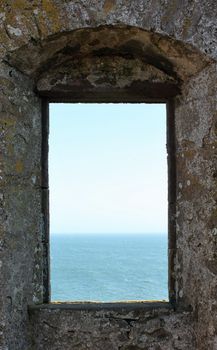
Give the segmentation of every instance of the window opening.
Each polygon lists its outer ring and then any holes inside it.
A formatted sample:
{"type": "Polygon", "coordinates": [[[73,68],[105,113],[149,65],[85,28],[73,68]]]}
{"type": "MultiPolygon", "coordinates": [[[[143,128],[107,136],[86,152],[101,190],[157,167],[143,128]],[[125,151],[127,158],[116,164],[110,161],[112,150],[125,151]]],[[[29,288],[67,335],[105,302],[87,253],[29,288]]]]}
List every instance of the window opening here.
{"type": "Polygon", "coordinates": [[[167,223],[167,165],[166,142],[166,111],[165,104],[116,104],[50,103],[49,168],[50,209],[51,273],[51,301],[93,301],[144,300],[168,300],[167,223]]]}

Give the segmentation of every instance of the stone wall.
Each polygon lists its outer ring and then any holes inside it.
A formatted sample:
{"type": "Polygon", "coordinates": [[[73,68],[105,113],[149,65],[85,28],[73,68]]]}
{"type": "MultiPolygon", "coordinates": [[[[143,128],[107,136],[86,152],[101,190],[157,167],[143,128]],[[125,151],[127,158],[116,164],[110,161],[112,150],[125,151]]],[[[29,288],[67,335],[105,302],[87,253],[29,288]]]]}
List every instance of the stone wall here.
{"type": "Polygon", "coordinates": [[[16,0],[2,0],[0,6],[0,172],[0,270],[0,309],[0,350],[76,349],[163,350],[169,349],[217,350],[217,256],[216,252],[217,236],[217,192],[216,188],[217,170],[217,86],[217,4],[215,0],[200,1],[158,0],[80,0],[76,1],[44,0],[38,1],[16,0]],[[45,99],[70,101],[72,90],[76,101],[169,101],[170,128],[174,130],[169,140],[171,174],[169,203],[170,211],[170,238],[169,242],[170,272],[170,304],[152,304],[75,305],[45,304],[49,291],[47,277],[48,260],[46,207],[47,187],[44,164],[43,114],[45,99]]]}
{"type": "Polygon", "coordinates": [[[112,305],[107,304],[103,306],[97,305],[65,305],[41,308],[39,313],[37,307],[31,308],[31,322],[33,327],[34,341],[32,345],[34,349],[48,350],[49,349],[92,349],[99,350],[103,349],[108,350],[112,349],[119,350],[156,349],[154,350],[191,349],[195,349],[195,339],[192,327],[193,321],[192,317],[189,312],[176,313],[165,303],[160,304],[152,303],[144,305],[140,303],[126,306],[120,304],[112,305]]]}

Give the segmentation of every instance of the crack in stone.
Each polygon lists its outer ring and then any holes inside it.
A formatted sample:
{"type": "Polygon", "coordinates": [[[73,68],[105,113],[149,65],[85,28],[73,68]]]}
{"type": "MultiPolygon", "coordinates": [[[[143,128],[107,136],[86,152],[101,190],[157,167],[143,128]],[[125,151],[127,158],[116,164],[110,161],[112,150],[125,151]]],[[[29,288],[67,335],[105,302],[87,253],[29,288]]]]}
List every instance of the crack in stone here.
{"type": "Polygon", "coordinates": [[[58,330],[58,327],[51,325],[47,322],[45,321],[43,321],[43,325],[44,324],[50,328],[57,330],[58,330]]]}
{"type": "Polygon", "coordinates": [[[34,39],[36,40],[36,44],[38,43],[41,48],[42,46],[41,39],[42,35],[41,30],[39,26],[37,18],[34,12],[33,13],[33,17],[35,25],[36,26],[39,38],[39,40],[34,39]]]}

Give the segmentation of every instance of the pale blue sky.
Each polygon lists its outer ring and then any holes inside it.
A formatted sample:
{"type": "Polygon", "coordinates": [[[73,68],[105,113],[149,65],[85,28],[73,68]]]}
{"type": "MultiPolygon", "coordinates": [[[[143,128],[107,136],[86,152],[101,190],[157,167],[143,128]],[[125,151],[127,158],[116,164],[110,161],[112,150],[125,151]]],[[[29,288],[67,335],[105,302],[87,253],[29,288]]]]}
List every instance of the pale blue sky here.
{"type": "Polygon", "coordinates": [[[152,233],[167,232],[167,182],[166,137],[166,108],[164,104],[77,104],[50,104],[49,166],[50,202],[50,221],[51,233],[152,233]]]}

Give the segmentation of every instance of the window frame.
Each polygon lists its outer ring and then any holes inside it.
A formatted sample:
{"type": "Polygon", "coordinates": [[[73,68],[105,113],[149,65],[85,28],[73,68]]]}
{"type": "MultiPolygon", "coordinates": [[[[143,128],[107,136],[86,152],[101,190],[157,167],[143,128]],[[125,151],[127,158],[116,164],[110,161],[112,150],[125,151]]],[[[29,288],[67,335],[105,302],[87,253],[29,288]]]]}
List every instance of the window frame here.
{"type": "MultiPolygon", "coordinates": [[[[139,97],[133,100],[134,103],[166,103],[166,130],[167,152],[168,184],[167,188],[168,198],[168,292],[169,300],[168,302],[156,301],[139,301],[135,304],[142,304],[150,308],[170,306],[176,309],[176,299],[175,280],[174,261],[176,249],[176,146],[175,127],[174,98],[157,99],[143,98],[139,97]]],[[[119,99],[116,97],[114,102],[108,98],[99,99],[95,97],[87,101],[85,98],[80,98],[79,100],[71,98],[66,100],[60,97],[42,97],[41,122],[42,133],[41,154],[41,177],[42,199],[43,233],[43,303],[47,304],[51,302],[50,271],[50,240],[49,217],[49,184],[48,161],[49,143],[48,145],[49,131],[49,103],[109,103],[123,103],[123,101],[120,94],[119,99]]],[[[104,308],[105,305],[117,307],[121,303],[121,307],[132,308],[135,302],[127,302],[94,303],[98,309],[101,304],[104,308]]],[[[90,302],[81,302],[82,306],[89,307],[90,302]]],[[[71,303],[64,302],[57,305],[65,304],[66,305],[71,303]]],[[[132,103],[131,99],[124,101],[125,102],[132,103]]]]}

